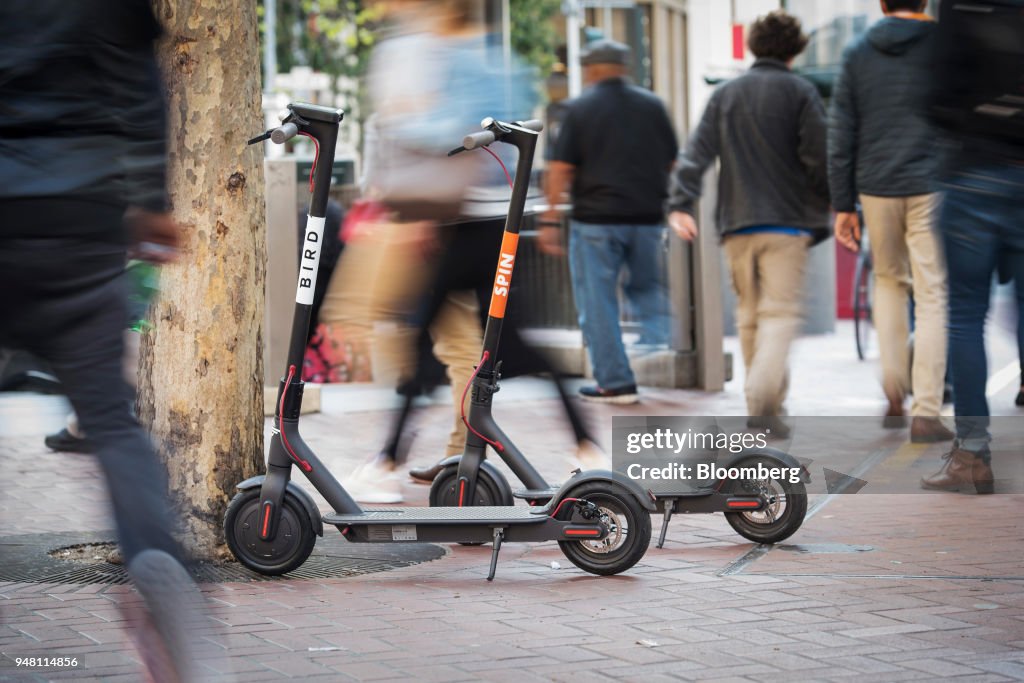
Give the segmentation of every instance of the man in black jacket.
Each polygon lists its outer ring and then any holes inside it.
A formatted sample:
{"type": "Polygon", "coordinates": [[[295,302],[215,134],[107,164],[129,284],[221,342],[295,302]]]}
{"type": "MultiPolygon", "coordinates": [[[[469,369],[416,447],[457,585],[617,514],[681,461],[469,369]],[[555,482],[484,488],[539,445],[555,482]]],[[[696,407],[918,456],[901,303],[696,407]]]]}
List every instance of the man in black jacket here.
{"type": "Polygon", "coordinates": [[[888,427],[905,427],[904,400],[913,385],[910,436],[913,443],[952,440],[953,434],[939,422],[945,384],[946,356],[946,271],[933,225],[939,197],[935,192],[939,162],[939,146],[935,144],[935,132],[925,114],[934,21],[922,12],[925,0],[882,0],[885,17],[846,49],[833,97],[829,122],[829,172],[832,200],[837,213],[834,227],[837,240],[852,251],[859,250],[860,227],[855,205],[860,198],[872,250],[874,286],[873,323],[878,332],[883,390],[890,404],[883,424],[888,427]],[[911,372],[908,313],[911,289],[914,297],[914,352],[911,372]]]}
{"type": "Polygon", "coordinates": [[[140,257],[161,263],[175,256],[179,229],[170,217],[165,185],[165,115],[153,44],[161,32],[147,0],[3,0],[0,9],[0,345],[31,350],[48,362],[61,382],[105,474],[126,569],[149,606],[148,623],[159,637],[142,636],[143,652],[156,680],[195,680],[195,627],[202,622],[201,597],[180,561],[180,551],[171,534],[172,519],[166,497],[165,477],[149,439],[131,413],[131,391],[122,376],[123,332],[128,320],[125,267],[128,244],[135,240],[140,257]]]}
{"type": "Polygon", "coordinates": [[[691,240],[696,236],[695,204],[700,195],[703,175],[716,158],[720,159],[717,219],[737,296],[737,325],[747,374],[745,388],[749,414],[780,436],[789,431],[780,420],[788,384],[788,351],[801,326],[804,269],[809,245],[828,237],[829,213],[825,147],[826,141],[824,105],[813,85],[790,71],[788,65],[808,44],[798,19],[780,10],[759,18],[750,28],[748,45],[757,59],[748,72],[720,86],[712,95],[699,124],[680,157],[672,179],[669,201],[669,224],[680,238],[691,240]]]}

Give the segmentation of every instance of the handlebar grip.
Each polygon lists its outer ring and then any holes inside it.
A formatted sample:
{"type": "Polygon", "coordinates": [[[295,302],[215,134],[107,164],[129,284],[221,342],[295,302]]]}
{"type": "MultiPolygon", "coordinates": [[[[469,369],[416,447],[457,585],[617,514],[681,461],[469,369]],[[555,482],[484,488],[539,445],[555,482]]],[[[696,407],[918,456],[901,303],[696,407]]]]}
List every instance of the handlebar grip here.
{"type": "Polygon", "coordinates": [[[537,132],[541,132],[543,129],[543,122],[538,119],[532,119],[530,120],[518,122],[518,126],[537,132]]]}
{"type": "Polygon", "coordinates": [[[298,134],[298,126],[294,123],[286,123],[279,127],[274,129],[271,134],[271,140],[277,144],[282,144],[294,137],[298,134]]]}
{"type": "Polygon", "coordinates": [[[470,150],[493,143],[496,138],[495,134],[489,130],[485,130],[467,135],[463,138],[463,146],[466,150],[470,150]]]}

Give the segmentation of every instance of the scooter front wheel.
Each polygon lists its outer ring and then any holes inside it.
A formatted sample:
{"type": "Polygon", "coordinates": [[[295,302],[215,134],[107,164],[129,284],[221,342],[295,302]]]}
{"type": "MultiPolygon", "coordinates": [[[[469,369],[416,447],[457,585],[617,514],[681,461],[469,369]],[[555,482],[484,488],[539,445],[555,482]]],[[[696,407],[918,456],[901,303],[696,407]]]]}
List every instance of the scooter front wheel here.
{"type": "MultiPolygon", "coordinates": [[[[572,489],[565,497],[585,500],[597,506],[600,511],[599,519],[609,530],[608,536],[600,540],[559,541],[559,545],[564,554],[574,565],[590,573],[600,575],[615,575],[630,569],[642,558],[649,545],[652,529],[650,516],[631,492],[615,482],[591,481],[572,489]]],[[[570,515],[572,506],[566,504],[565,508],[570,515]]]]}
{"type": "MultiPolygon", "coordinates": [[[[801,482],[791,482],[787,477],[776,479],[754,479],[736,480],[730,489],[733,493],[742,495],[759,494],[766,499],[766,506],[760,510],[725,512],[726,520],[738,534],[753,542],[769,544],[781,542],[795,533],[803,523],[807,509],[806,486],[801,482]]],[[[780,462],[770,459],[755,458],[738,463],[737,467],[755,467],[760,463],[767,469],[780,468],[780,462]]]]}
{"type": "Polygon", "coordinates": [[[316,540],[316,533],[308,513],[299,501],[291,494],[286,492],[275,537],[269,540],[262,540],[259,535],[261,491],[258,487],[241,492],[230,502],[225,516],[224,529],[227,543],[233,555],[244,566],[260,574],[274,576],[292,571],[304,563],[312,551],[316,540]]]}

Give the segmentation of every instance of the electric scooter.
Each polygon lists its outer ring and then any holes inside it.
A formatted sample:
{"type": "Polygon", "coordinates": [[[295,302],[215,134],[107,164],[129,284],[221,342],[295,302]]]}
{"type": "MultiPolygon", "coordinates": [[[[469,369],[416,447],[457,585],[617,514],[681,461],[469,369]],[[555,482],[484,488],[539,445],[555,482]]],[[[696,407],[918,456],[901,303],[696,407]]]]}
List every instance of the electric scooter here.
{"type": "MultiPolygon", "coordinates": [[[[522,498],[532,506],[548,504],[563,488],[549,484],[497,424],[492,413],[492,396],[499,390],[500,362],[496,362],[505,303],[510,287],[519,228],[525,204],[518,200],[513,186],[513,199],[500,255],[484,340],[484,356],[474,387],[467,424],[471,445],[464,454],[446,458],[430,489],[429,504],[433,507],[507,506],[522,498]],[[491,447],[525,487],[514,492],[499,470],[486,459],[483,444],[491,447]]],[[[663,547],[669,523],[675,513],[725,513],[728,522],[742,537],[757,543],[777,543],[799,530],[805,517],[807,505],[805,482],[809,482],[809,474],[799,461],[779,449],[761,448],[732,453],[721,465],[725,469],[755,467],[760,463],[768,470],[775,468],[799,468],[802,481],[792,482],[787,478],[765,480],[721,479],[704,481],[700,487],[688,490],[653,490],[657,507],[663,516],[657,548],[663,547]]],[[[460,153],[470,148],[465,146],[449,153],[460,153]]],[[[516,184],[524,176],[518,170],[516,184]]]]}
{"type": "MultiPolygon", "coordinates": [[[[295,102],[280,126],[250,141],[250,145],[268,138],[280,145],[299,134],[312,138],[316,145],[318,161],[314,161],[312,196],[299,269],[295,308],[285,374],[279,387],[266,474],[242,481],[226,512],[224,527],[228,547],[241,564],[263,575],[282,575],[302,565],[326,525],[334,526],[351,542],[454,542],[466,544],[493,543],[488,580],[493,580],[502,542],[557,542],[568,559],[582,570],[599,575],[618,574],[634,566],[644,554],[650,541],[653,497],[631,481],[607,471],[577,472],[540,507],[501,505],[448,508],[428,507],[364,508],[357,504],[306,444],[298,432],[303,385],[300,375],[321,248],[332,167],[342,110],[295,102]],[[296,467],[334,509],[322,516],[311,496],[289,478],[296,467]]],[[[496,282],[511,276],[519,221],[524,207],[540,122],[500,123],[487,118],[482,131],[464,137],[462,151],[501,141],[519,148],[517,173],[496,282]]],[[[486,347],[471,383],[474,398],[490,394],[494,361],[486,347]]],[[[496,340],[508,293],[496,285],[490,306],[491,314],[485,337],[496,340]]],[[[470,429],[464,456],[467,466],[482,459],[485,441],[470,429]]],[[[473,486],[473,480],[461,482],[463,492],[473,486]]]]}

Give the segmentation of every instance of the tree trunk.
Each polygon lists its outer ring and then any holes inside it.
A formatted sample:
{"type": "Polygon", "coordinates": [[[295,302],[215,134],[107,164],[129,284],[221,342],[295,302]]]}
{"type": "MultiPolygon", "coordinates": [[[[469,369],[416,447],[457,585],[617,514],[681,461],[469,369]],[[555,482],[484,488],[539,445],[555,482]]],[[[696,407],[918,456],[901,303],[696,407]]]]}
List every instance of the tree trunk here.
{"type": "Polygon", "coordinates": [[[166,32],[159,54],[168,95],[169,190],[175,218],[182,225],[183,241],[179,262],[162,269],[160,295],[150,315],[154,326],[143,341],[140,380],[139,417],[152,433],[168,468],[170,489],[184,523],[183,542],[196,557],[210,559],[221,555],[223,514],[238,482],[263,470],[263,402],[262,333],[266,255],[262,146],[246,147],[247,139],[262,131],[259,40],[255,0],[154,0],[155,11],[166,32]]]}

